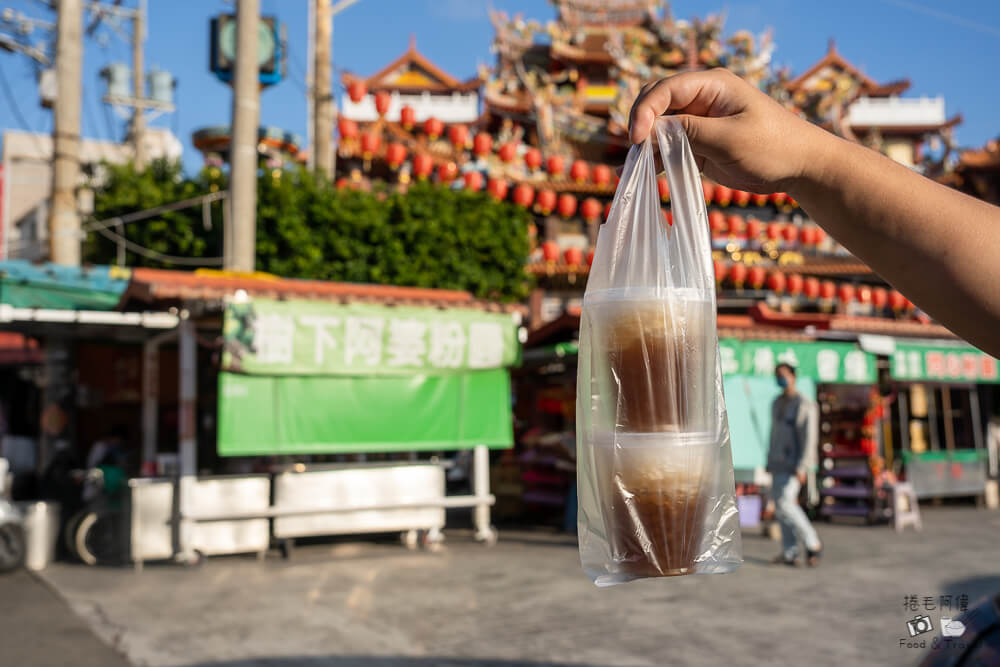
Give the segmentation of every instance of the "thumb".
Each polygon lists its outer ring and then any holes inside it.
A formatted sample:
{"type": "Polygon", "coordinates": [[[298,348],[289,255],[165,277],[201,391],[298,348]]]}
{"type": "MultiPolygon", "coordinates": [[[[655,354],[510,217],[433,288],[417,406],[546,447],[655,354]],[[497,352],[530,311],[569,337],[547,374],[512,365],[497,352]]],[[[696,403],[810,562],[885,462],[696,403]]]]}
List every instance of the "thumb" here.
{"type": "Polygon", "coordinates": [[[712,159],[719,156],[725,152],[725,147],[731,140],[733,128],[726,123],[730,119],[726,117],[710,117],[687,114],[680,114],[672,116],[680,122],[687,136],[692,149],[696,156],[712,159]]]}

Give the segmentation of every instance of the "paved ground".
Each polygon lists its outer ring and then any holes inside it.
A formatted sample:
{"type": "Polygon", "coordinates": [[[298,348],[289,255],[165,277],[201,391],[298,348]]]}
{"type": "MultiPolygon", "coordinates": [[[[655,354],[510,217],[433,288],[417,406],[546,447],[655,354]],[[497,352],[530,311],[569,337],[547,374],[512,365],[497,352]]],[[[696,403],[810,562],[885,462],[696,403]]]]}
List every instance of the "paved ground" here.
{"type": "Polygon", "coordinates": [[[0,577],[0,664],[36,667],[63,667],[68,664],[80,667],[124,667],[129,663],[119,654],[95,636],[82,618],[77,615],[43,582],[23,570],[0,577]]]}
{"type": "MultiPolygon", "coordinates": [[[[746,563],[736,574],[641,581],[608,589],[595,589],[581,572],[574,540],[541,533],[502,533],[499,545],[489,550],[453,532],[443,553],[408,552],[393,543],[355,543],[298,548],[292,561],[219,558],[191,570],[175,566],[148,567],[143,573],[58,564],[44,574],[100,636],[138,665],[291,666],[345,665],[378,666],[573,664],[577,665],[916,664],[923,651],[899,647],[914,612],[903,607],[905,595],[933,596],[936,608],[942,595],[978,597],[999,590],[1000,513],[964,508],[925,509],[925,531],[897,536],[885,527],[819,526],[828,550],[824,564],[815,570],[770,566],[775,544],[753,534],[745,539],[746,563]]],[[[941,610],[928,610],[937,634],[941,610]]]]}

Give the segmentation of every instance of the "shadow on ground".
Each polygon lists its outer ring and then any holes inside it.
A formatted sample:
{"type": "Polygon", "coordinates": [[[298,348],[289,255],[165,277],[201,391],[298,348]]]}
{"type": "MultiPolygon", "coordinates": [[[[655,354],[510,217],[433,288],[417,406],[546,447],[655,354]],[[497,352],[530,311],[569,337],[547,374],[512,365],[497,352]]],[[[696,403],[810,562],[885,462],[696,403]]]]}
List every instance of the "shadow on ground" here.
{"type": "Polygon", "coordinates": [[[287,657],[269,657],[247,660],[193,663],[184,667],[322,667],[328,665],[339,667],[547,667],[593,667],[584,663],[562,663],[473,658],[421,657],[334,656],[289,656],[287,657]]]}

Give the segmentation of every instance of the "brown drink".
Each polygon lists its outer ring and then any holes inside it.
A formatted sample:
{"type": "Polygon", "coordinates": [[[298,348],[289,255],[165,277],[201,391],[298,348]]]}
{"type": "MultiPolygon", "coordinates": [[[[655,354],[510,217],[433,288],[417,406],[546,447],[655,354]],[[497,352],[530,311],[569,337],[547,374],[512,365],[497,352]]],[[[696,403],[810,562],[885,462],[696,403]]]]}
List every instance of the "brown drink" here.
{"type": "Polygon", "coordinates": [[[709,434],[620,434],[611,442],[598,444],[595,448],[595,460],[607,534],[614,568],[618,573],[638,577],[673,576],[693,573],[704,533],[710,491],[706,488],[715,444],[709,434]]]}

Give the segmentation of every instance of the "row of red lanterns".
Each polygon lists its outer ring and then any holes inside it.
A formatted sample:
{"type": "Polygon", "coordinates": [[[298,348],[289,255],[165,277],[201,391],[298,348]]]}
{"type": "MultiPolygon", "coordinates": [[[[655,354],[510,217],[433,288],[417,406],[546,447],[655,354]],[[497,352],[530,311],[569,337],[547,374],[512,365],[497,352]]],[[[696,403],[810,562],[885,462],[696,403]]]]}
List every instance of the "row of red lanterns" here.
{"type": "Polygon", "coordinates": [[[846,305],[855,301],[864,304],[870,304],[877,308],[890,307],[894,310],[913,309],[913,304],[897,290],[888,290],[882,287],[858,286],[848,283],[837,284],[832,281],[821,281],[814,277],[804,277],[798,274],[775,271],[769,272],[762,266],[748,267],[740,262],[728,265],[718,259],[714,263],[715,276],[717,283],[727,282],[739,288],[746,285],[753,289],[762,289],[766,286],[769,290],[780,294],[785,293],[794,296],[801,295],[810,299],[837,300],[846,305]]]}
{"type": "Polygon", "coordinates": [[[541,247],[543,260],[548,264],[555,264],[559,259],[561,254],[566,264],[573,268],[582,266],[585,261],[588,267],[592,265],[594,257],[594,249],[590,248],[585,256],[582,249],[575,247],[569,247],[562,254],[558,243],[550,240],[543,243],[541,247]]]}
{"type": "Polygon", "coordinates": [[[827,237],[823,229],[815,225],[797,226],[791,223],[772,222],[768,223],[752,218],[744,220],[743,216],[735,215],[727,216],[720,211],[712,210],[708,216],[710,229],[713,236],[742,236],[752,240],[765,235],[769,240],[776,241],[783,240],[789,243],[797,241],[805,245],[818,245],[827,237]]]}

